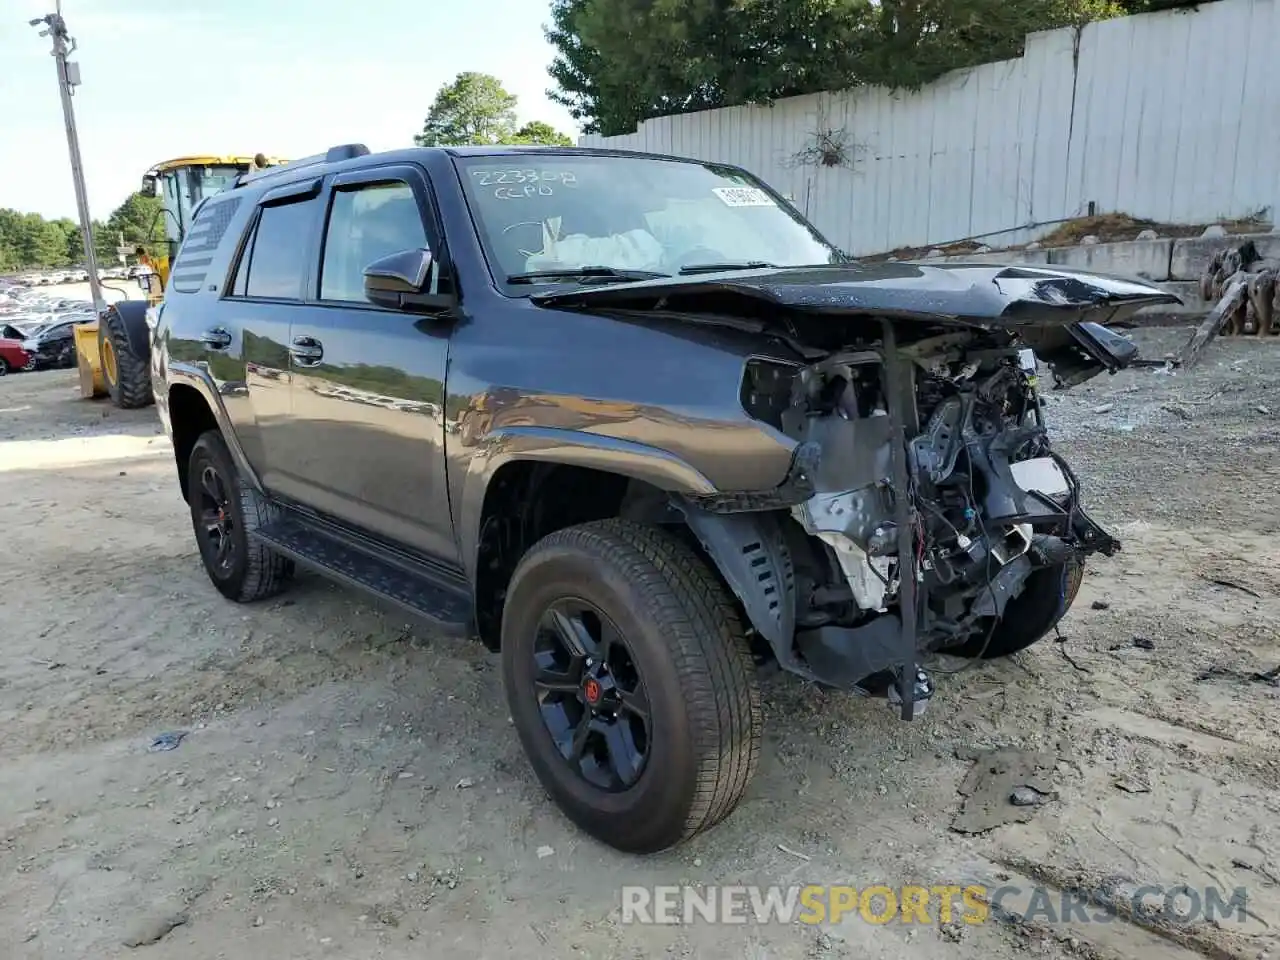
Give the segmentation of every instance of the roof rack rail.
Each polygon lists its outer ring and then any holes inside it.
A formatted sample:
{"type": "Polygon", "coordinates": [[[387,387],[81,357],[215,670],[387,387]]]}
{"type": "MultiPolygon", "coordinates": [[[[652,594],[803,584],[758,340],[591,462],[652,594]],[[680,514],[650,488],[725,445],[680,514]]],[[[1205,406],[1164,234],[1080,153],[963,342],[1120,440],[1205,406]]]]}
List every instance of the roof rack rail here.
{"type": "Polygon", "coordinates": [[[325,155],[327,162],[337,162],[369,155],[370,151],[366,145],[359,143],[351,143],[338,145],[330,148],[325,155]]]}
{"type": "Polygon", "coordinates": [[[300,168],[323,163],[333,163],[369,155],[370,149],[363,144],[353,143],[339,145],[329,148],[326,152],[297,159],[283,164],[241,174],[234,183],[234,187],[239,187],[252,182],[256,182],[286,173],[291,173],[300,168]]]}

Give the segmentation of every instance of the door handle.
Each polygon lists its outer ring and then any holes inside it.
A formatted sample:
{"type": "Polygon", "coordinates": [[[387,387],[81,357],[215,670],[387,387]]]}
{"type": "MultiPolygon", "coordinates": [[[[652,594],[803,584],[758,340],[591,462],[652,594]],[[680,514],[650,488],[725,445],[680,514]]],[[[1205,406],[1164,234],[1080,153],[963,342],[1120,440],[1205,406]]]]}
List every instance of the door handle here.
{"type": "Polygon", "coordinates": [[[201,343],[213,349],[224,349],[230,346],[233,339],[231,334],[225,330],[220,328],[214,328],[201,334],[199,338],[201,343]]]}
{"type": "Polygon", "coordinates": [[[288,351],[296,363],[302,366],[313,366],[319,363],[323,357],[323,346],[319,341],[311,337],[301,336],[294,339],[288,351]]]}

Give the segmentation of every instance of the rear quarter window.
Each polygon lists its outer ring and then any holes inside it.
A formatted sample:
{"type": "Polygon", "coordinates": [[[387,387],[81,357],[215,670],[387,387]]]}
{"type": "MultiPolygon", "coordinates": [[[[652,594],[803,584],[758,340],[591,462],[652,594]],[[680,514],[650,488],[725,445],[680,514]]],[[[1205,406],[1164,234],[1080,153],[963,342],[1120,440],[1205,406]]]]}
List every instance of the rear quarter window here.
{"type": "Polygon", "coordinates": [[[169,290],[180,293],[194,293],[199,291],[206,282],[208,270],[242,201],[241,197],[232,195],[209,200],[200,209],[170,271],[169,290]]]}

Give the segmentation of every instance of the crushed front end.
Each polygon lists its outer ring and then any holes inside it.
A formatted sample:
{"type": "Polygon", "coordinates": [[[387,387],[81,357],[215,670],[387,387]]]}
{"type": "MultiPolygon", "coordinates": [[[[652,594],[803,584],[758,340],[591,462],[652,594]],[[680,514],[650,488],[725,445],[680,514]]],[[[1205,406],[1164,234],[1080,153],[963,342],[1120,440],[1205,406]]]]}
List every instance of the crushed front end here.
{"type": "Polygon", "coordinates": [[[1043,413],[1034,352],[1005,331],[963,331],[902,343],[892,323],[877,349],[842,352],[788,372],[767,361],[749,367],[750,402],[759,402],[785,383],[788,397],[777,418],[781,429],[803,448],[819,450],[808,473],[812,494],[789,508],[791,523],[781,523],[794,573],[796,611],[795,649],[815,680],[873,695],[885,695],[909,717],[932,695],[932,680],[919,663],[925,653],[948,649],[977,657],[1009,646],[1007,617],[1037,578],[1059,588],[1034,590],[1034,603],[1021,605],[1018,629],[1050,629],[1072,599],[1084,558],[1095,552],[1114,553],[1120,546],[1084,509],[1078,482],[1069,464],[1051,448],[1043,413]]]}
{"type": "Polygon", "coordinates": [[[739,402],[749,418],[772,428],[791,448],[790,470],[777,489],[728,491],[680,498],[682,517],[738,597],[752,626],[782,668],[816,682],[891,700],[908,720],[929,701],[934,683],[922,665],[933,651],[971,657],[1003,656],[1024,648],[1050,632],[1074,599],[1088,555],[1119,551],[1120,544],[1087,514],[1074,471],[1049,443],[1037,372],[1045,366],[1060,389],[1125,368],[1138,357],[1133,343],[1110,328],[1144,306],[1178,299],[1150,283],[1058,268],[964,264],[892,263],[769,270],[630,284],[545,297],[546,302],[581,309],[617,309],[630,318],[730,327],[757,335],[755,353],[745,359],[739,402]]]}

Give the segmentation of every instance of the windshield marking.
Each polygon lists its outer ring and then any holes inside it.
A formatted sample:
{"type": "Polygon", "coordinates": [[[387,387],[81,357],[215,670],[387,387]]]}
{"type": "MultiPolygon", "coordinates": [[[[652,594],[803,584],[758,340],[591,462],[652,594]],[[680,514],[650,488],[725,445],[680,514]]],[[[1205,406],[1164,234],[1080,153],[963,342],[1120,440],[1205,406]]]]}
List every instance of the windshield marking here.
{"type": "Polygon", "coordinates": [[[765,191],[752,187],[713,187],[712,192],[728,206],[734,207],[755,206],[776,206],[775,202],[765,191]]]}

